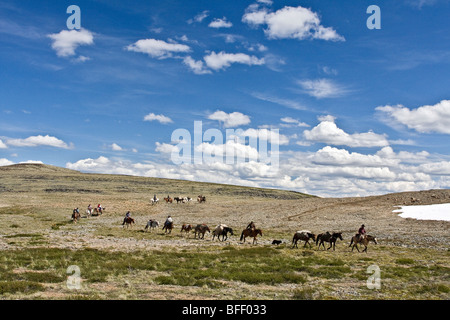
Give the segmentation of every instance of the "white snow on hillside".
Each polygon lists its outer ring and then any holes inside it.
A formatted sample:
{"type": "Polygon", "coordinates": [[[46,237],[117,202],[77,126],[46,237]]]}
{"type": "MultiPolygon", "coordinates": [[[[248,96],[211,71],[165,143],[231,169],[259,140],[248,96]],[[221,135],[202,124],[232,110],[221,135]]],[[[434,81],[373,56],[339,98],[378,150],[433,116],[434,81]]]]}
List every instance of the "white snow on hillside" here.
{"type": "Polygon", "coordinates": [[[399,209],[392,211],[396,213],[402,212],[398,215],[404,218],[411,218],[421,220],[435,220],[450,221],[450,203],[445,204],[424,205],[414,206],[404,206],[399,209]]]}

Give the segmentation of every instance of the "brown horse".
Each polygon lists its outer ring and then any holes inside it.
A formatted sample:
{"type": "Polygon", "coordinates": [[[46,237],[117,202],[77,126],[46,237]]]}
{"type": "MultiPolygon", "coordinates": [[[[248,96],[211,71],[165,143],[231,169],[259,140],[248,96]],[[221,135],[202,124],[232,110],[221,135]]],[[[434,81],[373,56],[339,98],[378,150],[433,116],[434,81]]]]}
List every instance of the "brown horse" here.
{"type": "Polygon", "coordinates": [[[201,195],[200,194],[197,198],[197,200],[199,203],[206,202],[206,197],[201,195]]]}
{"type": "Polygon", "coordinates": [[[126,217],[124,220],[123,225],[123,227],[127,226],[127,228],[133,224],[135,224],[135,220],[134,219],[130,217],[126,217]]]}
{"type": "Polygon", "coordinates": [[[309,243],[309,239],[313,239],[314,242],[316,238],[315,236],[316,235],[310,232],[312,231],[306,230],[301,230],[303,231],[298,231],[294,234],[292,242],[293,245],[292,248],[296,247],[297,248],[298,248],[297,243],[300,240],[305,241],[304,247],[306,247],[306,243],[310,245],[310,248],[312,248],[311,244],[309,243]]]}
{"type": "Polygon", "coordinates": [[[183,231],[187,234],[192,230],[192,226],[189,224],[183,224],[180,232],[184,232],[183,231]]]}
{"type": "Polygon", "coordinates": [[[99,209],[98,207],[96,207],[92,209],[92,216],[96,216],[104,214],[103,213],[106,209],[107,208],[103,208],[99,209]]]}
{"type": "Polygon", "coordinates": [[[163,231],[164,229],[166,234],[168,232],[170,234],[173,228],[174,227],[173,222],[167,222],[169,223],[165,223],[162,229],[163,231]]]}
{"type": "Polygon", "coordinates": [[[195,227],[194,231],[195,235],[194,238],[196,238],[198,232],[199,239],[203,239],[206,232],[211,232],[209,228],[206,224],[199,224],[195,227]],[[200,238],[200,234],[202,234],[202,237],[200,238]]]}
{"type": "Polygon", "coordinates": [[[244,240],[243,241],[245,244],[245,238],[248,237],[253,237],[253,243],[251,244],[255,244],[257,236],[260,235],[262,236],[262,230],[260,229],[255,229],[251,228],[253,229],[244,229],[241,234],[240,241],[244,240]]]}
{"type": "Polygon", "coordinates": [[[376,244],[378,244],[376,237],[370,235],[366,235],[363,237],[362,237],[358,234],[356,234],[356,235],[352,237],[349,247],[352,246],[352,252],[355,246],[359,253],[360,252],[358,247],[357,244],[359,243],[364,245],[365,247],[363,251],[367,253],[368,244],[369,242],[373,242],[376,244]]]}
{"type": "Polygon", "coordinates": [[[173,199],[169,197],[170,198],[165,198],[163,199],[167,202],[165,203],[173,203],[173,199]]]}
{"type": "Polygon", "coordinates": [[[77,224],[77,222],[81,217],[81,215],[77,209],[75,209],[73,210],[72,219],[75,224],[76,222],[77,224]]]}
{"type": "Polygon", "coordinates": [[[318,250],[319,248],[320,250],[321,244],[325,250],[325,247],[324,242],[326,242],[330,243],[330,246],[326,249],[328,250],[333,247],[333,251],[335,251],[335,246],[336,242],[338,239],[343,240],[342,235],[342,233],[338,233],[334,232],[331,234],[331,233],[327,231],[326,233],[320,234],[317,236],[316,241],[316,246],[317,244],[319,245],[318,250]]]}

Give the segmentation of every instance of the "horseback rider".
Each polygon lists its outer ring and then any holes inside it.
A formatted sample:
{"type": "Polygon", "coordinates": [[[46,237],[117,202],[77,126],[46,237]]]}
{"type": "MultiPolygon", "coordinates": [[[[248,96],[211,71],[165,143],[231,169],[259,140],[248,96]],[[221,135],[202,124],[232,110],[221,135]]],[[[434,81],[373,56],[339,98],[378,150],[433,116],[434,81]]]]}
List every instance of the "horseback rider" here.
{"type": "Polygon", "coordinates": [[[73,214],[75,214],[75,213],[79,214],[79,209],[78,208],[74,208],[73,210],[73,214]]]}
{"type": "Polygon", "coordinates": [[[103,208],[102,208],[101,204],[98,204],[97,208],[99,213],[102,213],[103,208]]]}
{"type": "Polygon", "coordinates": [[[173,223],[173,220],[171,216],[169,215],[164,224],[164,225],[167,229],[167,226],[173,223]]]}
{"type": "Polygon", "coordinates": [[[126,222],[127,218],[129,218],[131,216],[131,212],[129,211],[128,211],[125,216],[124,219],[123,224],[122,224],[123,226],[126,222]]]}
{"type": "Polygon", "coordinates": [[[256,229],[255,225],[253,221],[252,220],[246,228],[247,229],[256,229]]]}
{"type": "Polygon", "coordinates": [[[365,238],[366,234],[365,226],[366,225],[362,224],[358,231],[357,238],[358,236],[358,240],[361,240],[365,238]]]}
{"type": "Polygon", "coordinates": [[[155,203],[157,200],[156,194],[155,193],[153,199],[155,203]]]}

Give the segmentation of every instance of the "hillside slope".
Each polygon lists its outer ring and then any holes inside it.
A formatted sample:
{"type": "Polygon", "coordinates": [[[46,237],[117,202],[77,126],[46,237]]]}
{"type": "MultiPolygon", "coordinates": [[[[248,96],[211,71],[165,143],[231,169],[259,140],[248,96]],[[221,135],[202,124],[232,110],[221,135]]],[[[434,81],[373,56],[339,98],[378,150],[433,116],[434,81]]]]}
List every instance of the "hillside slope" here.
{"type": "Polygon", "coordinates": [[[63,168],[41,164],[17,164],[0,168],[0,192],[62,193],[92,193],[96,194],[135,193],[140,193],[146,196],[157,194],[160,199],[168,195],[175,196],[189,196],[195,198],[199,195],[231,196],[252,198],[299,199],[313,196],[293,191],[247,187],[231,185],[158,178],[141,177],[122,175],[96,174],[89,174],[63,168]]]}

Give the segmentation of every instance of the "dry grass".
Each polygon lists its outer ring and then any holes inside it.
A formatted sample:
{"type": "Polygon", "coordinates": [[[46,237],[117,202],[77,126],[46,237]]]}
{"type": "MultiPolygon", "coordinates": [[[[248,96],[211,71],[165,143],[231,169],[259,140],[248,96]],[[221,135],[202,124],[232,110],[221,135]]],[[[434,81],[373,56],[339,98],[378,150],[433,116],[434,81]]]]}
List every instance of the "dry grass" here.
{"type": "Polygon", "coordinates": [[[18,165],[0,168],[0,296],[7,299],[25,298],[74,299],[417,299],[449,299],[449,222],[405,220],[392,213],[394,205],[411,204],[411,198],[418,204],[450,202],[450,190],[436,190],[362,198],[324,199],[289,191],[258,189],[205,183],[124,176],[82,174],[74,171],[43,165],[18,165]],[[338,242],[336,252],[313,249],[290,249],[290,241],[295,230],[308,229],[316,233],[327,231],[343,231],[344,242],[338,242]],[[236,231],[227,243],[213,241],[209,235],[202,241],[181,235],[179,229],[183,223],[205,223],[212,227],[224,222],[236,231]],[[363,222],[379,240],[379,246],[371,244],[367,253],[350,252],[349,239],[363,222]],[[168,194],[195,197],[200,194],[207,196],[207,203],[165,204],[151,205],[148,200],[156,193],[160,199],[168,194]],[[159,230],[147,233],[142,230],[149,217],[163,222],[168,214],[174,218],[176,227],[171,235],[165,235],[159,230]],[[82,214],[89,203],[93,205],[100,203],[107,208],[104,216],[85,218],[75,225],[70,219],[73,208],[79,207],[82,214]],[[252,219],[264,233],[255,246],[239,241],[240,232],[252,219]],[[83,285],[81,290],[69,290],[66,285],[68,265],[80,266],[83,285]],[[369,265],[379,265],[381,272],[382,286],[380,290],[371,290],[366,287],[367,269],[369,265]],[[124,229],[121,224],[124,215],[129,209],[137,222],[131,229],[124,229]],[[270,245],[274,238],[285,242],[278,247],[270,245]]]}

